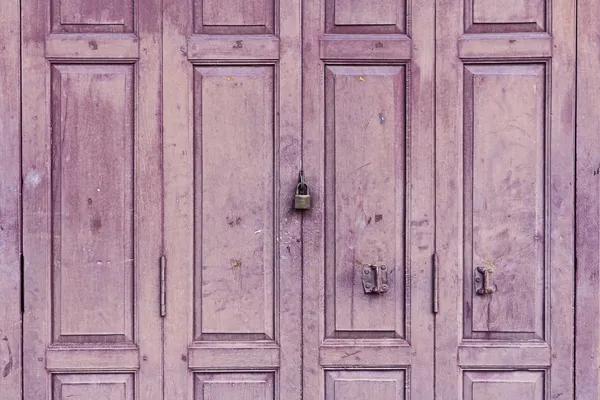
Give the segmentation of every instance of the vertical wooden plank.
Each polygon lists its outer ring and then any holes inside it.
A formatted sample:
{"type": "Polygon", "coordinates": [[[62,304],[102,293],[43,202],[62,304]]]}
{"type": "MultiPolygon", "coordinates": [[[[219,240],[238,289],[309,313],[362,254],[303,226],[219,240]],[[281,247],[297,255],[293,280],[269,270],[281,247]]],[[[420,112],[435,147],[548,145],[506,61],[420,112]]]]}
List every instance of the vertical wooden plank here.
{"type": "Polygon", "coordinates": [[[194,13],[191,0],[163,0],[163,72],[168,79],[163,80],[163,127],[164,177],[163,183],[164,197],[164,243],[167,260],[167,290],[168,320],[164,327],[164,369],[168,375],[165,380],[164,399],[192,399],[194,389],[191,371],[188,370],[188,344],[192,342],[194,321],[193,310],[194,271],[192,267],[194,250],[194,190],[194,134],[193,67],[187,58],[187,37],[192,34],[194,13]]]}
{"type": "Polygon", "coordinates": [[[576,81],[576,0],[556,0],[552,2],[551,21],[553,41],[553,52],[551,65],[549,94],[551,98],[550,128],[547,132],[550,136],[549,157],[549,167],[546,172],[549,176],[546,192],[548,197],[549,220],[546,224],[546,229],[550,229],[550,249],[546,253],[549,259],[550,305],[550,344],[551,352],[550,389],[547,395],[551,398],[574,398],[574,351],[575,295],[574,291],[575,267],[575,129],[576,81]]]}
{"type": "Polygon", "coordinates": [[[28,322],[23,331],[23,351],[25,368],[23,374],[24,390],[24,398],[49,399],[51,382],[45,370],[45,351],[50,335],[50,298],[49,293],[51,256],[49,234],[51,221],[50,208],[50,164],[51,135],[49,133],[50,122],[47,95],[49,88],[49,65],[44,56],[44,38],[48,29],[46,2],[41,0],[25,0],[21,2],[23,20],[22,29],[22,88],[22,102],[26,107],[22,122],[23,164],[22,168],[23,224],[23,251],[25,256],[24,273],[24,315],[28,322]]]}
{"type": "Polygon", "coordinates": [[[576,126],[577,138],[576,161],[576,260],[576,345],[575,394],[577,399],[600,399],[600,306],[598,302],[600,291],[600,278],[598,271],[600,264],[600,118],[598,114],[600,86],[597,73],[600,69],[600,23],[600,9],[596,0],[578,0],[577,29],[577,119],[576,126]]]}
{"type": "Polygon", "coordinates": [[[312,209],[304,214],[302,223],[303,307],[302,315],[303,319],[303,398],[321,400],[325,395],[325,377],[320,366],[319,349],[324,338],[325,317],[323,312],[325,300],[321,293],[325,277],[323,273],[326,259],[323,249],[325,238],[325,212],[324,207],[325,195],[325,120],[322,108],[325,100],[324,88],[321,82],[324,76],[324,66],[320,59],[319,50],[319,38],[322,33],[324,22],[323,8],[325,0],[303,1],[303,23],[302,27],[303,39],[302,64],[302,110],[303,116],[302,161],[307,181],[310,185],[312,200],[312,209]]]}
{"type": "Polygon", "coordinates": [[[2,157],[0,164],[0,293],[2,293],[0,304],[0,389],[3,397],[21,399],[21,382],[22,366],[21,353],[21,322],[20,305],[21,301],[20,288],[20,235],[21,231],[20,212],[20,194],[21,190],[20,167],[21,163],[20,148],[20,18],[19,1],[2,1],[0,5],[0,46],[3,54],[0,60],[0,151],[2,157]]]}
{"type": "Polygon", "coordinates": [[[163,321],[160,317],[159,306],[159,261],[163,248],[162,135],[162,25],[160,16],[162,12],[162,0],[144,0],[139,3],[137,28],[139,37],[140,55],[137,66],[137,75],[135,101],[137,114],[135,122],[136,134],[134,141],[134,212],[134,248],[136,293],[134,301],[138,324],[136,334],[140,355],[140,369],[136,378],[137,392],[140,399],[157,399],[164,398],[163,383],[163,321]]]}

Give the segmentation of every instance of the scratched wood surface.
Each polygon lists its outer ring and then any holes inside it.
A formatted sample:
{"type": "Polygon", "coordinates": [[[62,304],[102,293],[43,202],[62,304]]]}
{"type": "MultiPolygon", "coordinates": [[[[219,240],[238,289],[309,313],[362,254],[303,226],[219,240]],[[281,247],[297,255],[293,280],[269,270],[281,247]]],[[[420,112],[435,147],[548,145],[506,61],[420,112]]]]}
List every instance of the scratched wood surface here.
{"type": "Polygon", "coordinates": [[[162,323],[158,309],[158,263],[161,251],[161,161],[159,92],[161,65],[159,1],[131,2],[110,2],[111,10],[92,0],[65,0],[52,2],[62,14],[52,13],[46,0],[22,1],[23,61],[23,119],[22,132],[23,154],[24,352],[24,399],[71,398],[162,399],[162,323]],[[133,14],[136,18],[135,40],[122,32],[133,32],[133,14]]]}
{"type": "Polygon", "coordinates": [[[20,241],[21,228],[20,215],[20,193],[21,189],[20,166],[20,56],[19,29],[20,11],[18,2],[0,2],[0,44],[3,54],[0,58],[0,151],[2,155],[0,163],[0,289],[1,296],[0,307],[0,393],[7,398],[20,399],[22,391],[21,384],[22,365],[21,354],[21,322],[20,241]]]}
{"type": "Polygon", "coordinates": [[[164,67],[170,78],[164,80],[165,251],[168,261],[168,314],[165,320],[165,399],[301,399],[301,259],[300,214],[290,208],[300,166],[300,40],[300,2],[288,0],[225,1],[199,0],[164,0],[164,67]]]}
{"type": "Polygon", "coordinates": [[[432,291],[433,216],[434,198],[433,176],[434,4],[426,1],[411,9],[402,2],[324,1],[305,1],[303,32],[303,164],[313,195],[313,208],[303,215],[303,237],[304,399],[337,399],[368,396],[386,399],[433,398],[433,334],[432,291]],[[388,292],[376,295],[365,294],[361,283],[365,267],[378,263],[386,264],[389,273],[388,292]]]}
{"type": "Polygon", "coordinates": [[[577,258],[576,281],[576,383],[576,399],[600,399],[600,328],[600,305],[598,301],[600,293],[600,276],[598,272],[600,260],[600,136],[598,111],[600,104],[597,93],[600,93],[600,82],[595,75],[600,67],[600,60],[597,56],[600,52],[600,10],[596,1],[579,0],[578,7],[577,33],[578,37],[577,56],[577,141],[576,229],[576,248],[577,258]]]}
{"type": "Polygon", "coordinates": [[[551,9],[538,2],[508,2],[502,12],[482,11],[493,2],[478,0],[437,0],[436,41],[436,240],[440,269],[440,308],[436,320],[436,396],[443,399],[573,398],[574,248],[574,231],[575,1],[554,1],[551,9]],[[490,285],[496,291],[483,295],[476,293],[485,282],[477,267],[493,268],[490,285]],[[540,45],[523,53],[533,39],[540,45]]]}

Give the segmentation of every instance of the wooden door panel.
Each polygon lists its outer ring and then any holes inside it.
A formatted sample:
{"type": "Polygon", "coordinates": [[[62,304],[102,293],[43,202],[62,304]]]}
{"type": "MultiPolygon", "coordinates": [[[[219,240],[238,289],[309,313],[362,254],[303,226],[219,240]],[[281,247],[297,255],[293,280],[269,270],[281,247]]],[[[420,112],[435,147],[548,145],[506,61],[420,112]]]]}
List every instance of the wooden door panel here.
{"type": "Polygon", "coordinates": [[[293,1],[258,0],[253,2],[198,0],[166,0],[164,4],[164,69],[169,78],[164,81],[165,173],[165,229],[168,313],[165,322],[165,397],[176,399],[238,398],[243,399],[299,399],[301,374],[301,311],[300,214],[291,208],[300,168],[300,3],[293,1]]]}
{"type": "Polygon", "coordinates": [[[21,237],[22,233],[21,214],[21,114],[20,29],[20,2],[0,2],[0,45],[3,54],[0,58],[0,221],[0,290],[1,296],[0,309],[0,389],[3,397],[9,399],[22,399],[22,358],[21,267],[21,237]]]}
{"type": "Polygon", "coordinates": [[[69,32],[90,33],[94,32],[99,33],[134,33],[134,10],[136,5],[134,0],[104,0],[101,2],[90,0],[51,0],[52,33],[58,33],[69,32]]]}
{"type": "Polygon", "coordinates": [[[256,400],[266,400],[275,399],[274,384],[274,373],[204,373],[196,374],[195,379],[195,400],[225,399],[256,400]]]}
{"type": "Polygon", "coordinates": [[[80,399],[92,398],[106,400],[134,400],[134,379],[133,374],[87,374],[83,375],[73,374],[56,374],[53,378],[53,399],[59,400],[80,399]]]}
{"type": "Polygon", "coordinates": [[[406,397],[406,370],[352,370],[340,371],[330,370],[326,371],[325,382],[326,386],[325,393],[325,398],[329,400],[360,399],[364,399],[375,398],[383,400],[404,400],[406,397]]]}
{"type": "Polygon", "coordinates": [[[406,2],[391,0],[379,0],[374,2],[365,0],[324,0],[325,12],[326,33],[356,33],[360,34],[375,33],[406,33],[406,17],[408,8],[406,2]]]}
{"type": "Polygon", "coordinates": [[[546,30],[546,22],[549,14],[546,11],[550,4],[549,0],[512,0],[509,2],[499,2],[492,0],[464,0],[465,12],[465,32],[472,33],[478,32],[483,33],[530,32],[542,32],[546,30]]]}
{"type": "Polygon", "coordinates": [[[193,33],[198,34],[238,35],[243,34],[274,34],[275,28],[276,10],[279,4],[276,0],[252,0],[248,1],[240,0],[193,0],[193,33]]]}
{"type": "Polygon", "coordinates": [[[161,249],[161,196],[159,88],[160,82],[160,31],[158,2],[102,2],[75,0],[30,0],[22,2],[23,58],[23,125],[24,327],[24,397],[30,399],[68,398],[73,397],[123,399],[162,399],[161,364],[162,329],[159,308],[158,272],[161,249]]]}
{"type": "Polygon", "coordinates": [[[313,208],[303,218],[304,314],[304,397],[312,399],[336,399],[372,396],[388,399],[433,398],[433,328],[432,295],[433,139],[433,3],[412,9],[403,2],[323,0],[305,2],[304,12],[303,95],[303,165],[313,196],[313,208]],[[388,278],[386,293],[366,294],[362,279],[375,273],[370,265],[385,265],[388,278]]]}
{"type": "Polygon", "coordinates": [[[467,400],[486,399],[494,400],[499,399],[540,400],[545,399],[545,371],[464,371],[463,380],[463,399],[467,400]]]}
{"type": "Polygon", "coordinates": [[[377,337],[403,338],[405,333],[404,306],[406,300],[404,283],[405,269],[404,248],[405,222],[404,210],[405,206],[405,137],[397,133],[404,132],[405,110],[405,75],[403,66],[327,66],[325,87],[326,107],[326,191],[331,194],[327,201],[325,220],[327,234],[325,247],[329,248],[326,272],[326,286],[334,288],[335,296],[328,296],[326,310],[327,338],[352,337],[358,338],[377,337]],[[369,265],[384,264],[387,268],[389,291],[381,296],[365,296],[362,279],[365,272],[371,272],[369,265]]]}
{"type": "Polygon", "coordinates": [[[274,238],[280,236],[274,229],[274,185],[273,74],[272,67],[199,67],[195,69],[195,96],[197,105],[195,127],[195,238],[195,300],[196,340],[250,340],[257,339],[274,340],[274,324],[273,281],[275,265],[274,238]]]}
{"type": "Polygon", "coordinates": [[[560,0],[550,3],[512,1],[499,12],[488,2],[477,0],[438,1],[437,38],[437,104],[436,240],[440,269],[440,311],[436,320],[436,395],[448,399],[490,397],[538,398],[573,397],[573,272],[574,98],[574,2],[560,0]],[[463,392],[456,393],[457,379],[463,377],[463,392]],[[492,271],[485,291],[485,269],[492,271]]]}
{"type": "Polygon", "coordinates": [[[600,43],[600,9],[596,1],[580,0],[578,4],[577,21],[577,129],[576,152],[577,181],[576,188],[576,283],[576,349],[575,399],[600,399],[600,347],[596,344],[600,342],[600,304],[597,300],[600,294],[600,277],[598,273],[600,265],[600,185],[599,175],[600,134],[598,114],[600,85],[596,72],[600,67],[600,59],[597,52],[589,49],[597,49],[600,43]]]}
{"type": "Polygon", "coordinates": [[[52,190],[51,212],[52,216],[52,242],[53,332],[55,342],[101,343],[108,341],[132,343],[134,322],[132,318],[133,288],[132,284],[133,260],[133,134],[133,111],[132,107],[133,69],[131,65],[116,66],[72,65],[54,64],[52,68],[52,104],[51,113],[53,121],[52,190]]]}
{"type": "Polygon", "coordinates": [[[465,67],[464,174],[464,241],[465,272],[464,337],[513,340],[525,339],[543,341],[545,337],[544,317],[546,313],[545,293],[546,267],[544,245],[547,241],[545,189],[548,183],[544,180],[546,143],[545,122],[546,73],[544,64],[494,64],[490,65],[469,65],[465,67]],[[479,266],[492,268],[492,284],[496,290],[492,298],[477,294],[483,284],[483,274],[476,271],[479,266]]]}

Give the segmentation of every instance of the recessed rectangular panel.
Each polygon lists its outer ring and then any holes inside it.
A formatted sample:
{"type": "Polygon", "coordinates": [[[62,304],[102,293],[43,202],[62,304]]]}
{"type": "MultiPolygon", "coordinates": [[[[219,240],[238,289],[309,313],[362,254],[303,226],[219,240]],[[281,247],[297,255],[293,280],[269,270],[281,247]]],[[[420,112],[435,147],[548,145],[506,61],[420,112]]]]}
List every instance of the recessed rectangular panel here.
{"type": "Polygon", "coordinates": [[[544,371],[465,371],[463,374],[464,379],[463,386],[463,400],[476,400],[480,399],[493,400],[519,399],[520,400],[541,400],[545,399],[544,378],[544,371]]]}
{"type": "Polygon", "coordinates": [[[273,67],[200,67],[195,70],[196,121],[195,126],[195,182],[196,304],[197,333],[204,339],[231,339],[233,334],[240,339],[273,338],[274,303],[273,299],[274,241],[274,181],[276,174],[274,155],[275,141],[273,118],[273,67]]]}
{"type": "Polygon", "coordinates": [[[276,0],[194,0],[194,17],[195,33],[234,34],[255,34],[274,33],[275,10],[277,5],[276,0]]]}
{"type": "Polygon", "coordinates": [[[343,371],[329,370],[325,372],[325,399],[332,400],[365,399],[392,400],[401,400],[405,399],[405,380],[406,378],[404,370],[349,370],[343,371]]]}
{"type": "Polygon", "coordinates": [[[466,32],[473,32],[503,33],[510,32],[521,32],[544,31],[546,28],[546,11],[547,7],[546,0],[509,0],[502,2],[491,0],[465,0],[466,12],[466,32]]]}
{"type": "Polygon", "coordinates": [[[326,0],[326,27],[327,33],[406,33],[405,25],[407,10],[406,1],[388,0],[380,0],[376,1],[362,0],[326,0]]]}
{"type": "Polygon", "coordinates": [[[52,0],[52,8],[53,32],[133,32],[134,0],[52,0]]]}
{"type": "Polygon", "coordinates": [[[133,67],[128,65],[55,65],[52,69],[52,227],[53,307],[53,330],[55,340],[82,342],[132,340],[133,210],[133,67]]]}
{"type": "Polygon", "coordinates": [[[405,71],[403,66],[375,66],[363,67],[331,66],[326,69],[326,237],[327,261],[326,270],[327,284],[327,335],[362,337],[373,336],[404,337],[405,271],[404,237],[405,233],[405,71]],[[387,276],[387,291],[381,294],[365,293],[362,280],[367,271],[374,272],[369,265],[384,265],[387,276]]]}
{"type": "Polygon", "coordinates": [[[53,395],[52,400],[94,399],[111,400],[134,400],[134,380],[132,374],[55,374],[52,381],[53,389],[53,395]]]}
{"type": "Polygon", "coordinates": [[[274,373],[266,373],[258,372],[256,373],[218,373],[196,374],[194,400],[201,400],[232,399],[239,400],[265,400],[274,399],[274,373]]]}
{"type": "Polygon", "coordinates": [[[465,125],[464,129],[465,201],[465,335],[472,338],[521,339],[543,339],[545,315],[544,295],[545,285],[545,183],[546,177],[545,158],[546,78],[544,64],[516,64],[512,65],[470,65],[465,68],[465,125]],[[485,269],[491,271],[486,279],[485,269]]]}

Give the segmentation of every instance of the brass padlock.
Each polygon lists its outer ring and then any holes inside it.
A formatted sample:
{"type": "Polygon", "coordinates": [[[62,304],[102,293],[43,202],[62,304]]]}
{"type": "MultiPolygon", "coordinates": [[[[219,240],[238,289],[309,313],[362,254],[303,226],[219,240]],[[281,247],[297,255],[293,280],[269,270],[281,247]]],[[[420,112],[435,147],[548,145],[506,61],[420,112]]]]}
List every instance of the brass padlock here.
{"type": "Polygon", "coordinates": [[[302,179],[297,185],[294,199],[294,208],[298,210],[303,210],[310,209],[311,205],[311,199],[310,192],[308,186],[304,183],[302,179]]]}

